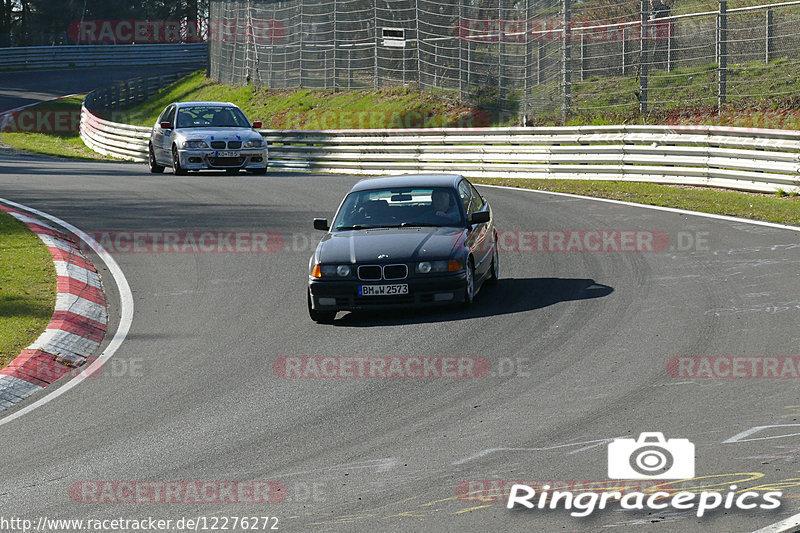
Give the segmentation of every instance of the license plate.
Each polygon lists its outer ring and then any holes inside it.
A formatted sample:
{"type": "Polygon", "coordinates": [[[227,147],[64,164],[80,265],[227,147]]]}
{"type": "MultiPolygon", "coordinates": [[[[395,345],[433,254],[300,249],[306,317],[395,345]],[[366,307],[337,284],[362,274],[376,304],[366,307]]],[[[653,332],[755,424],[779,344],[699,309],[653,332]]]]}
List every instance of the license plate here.
{"type": "Polygon", "coordinates": [[[408,294],[408,284],[393,284],[391,285],[365,285],[359,286],[359,296],[365,296],[402,295],[408,294]]]}
{"type": "Polygon", "coordinates": [[[224,158],[235,158],[240,157],[240,152],[236,151],[219,151],[215,152],[215,157],[224,158]]]}

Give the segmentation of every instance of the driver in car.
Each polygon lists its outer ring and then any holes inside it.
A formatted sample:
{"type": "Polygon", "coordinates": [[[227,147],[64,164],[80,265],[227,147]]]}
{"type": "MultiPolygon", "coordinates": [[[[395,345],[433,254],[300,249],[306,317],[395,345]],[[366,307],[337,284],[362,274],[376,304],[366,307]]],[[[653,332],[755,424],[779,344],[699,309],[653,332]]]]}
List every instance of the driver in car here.
{"type": "Polygon", "coordinates": [[[434,190],[432,194],[432,205],[435,212],[435,216],[446,220],[449,222],[457,222],[460,218],[460,214],[456,206],[451,203],[451,196],[448,192],[440,190],[434,190]]]}

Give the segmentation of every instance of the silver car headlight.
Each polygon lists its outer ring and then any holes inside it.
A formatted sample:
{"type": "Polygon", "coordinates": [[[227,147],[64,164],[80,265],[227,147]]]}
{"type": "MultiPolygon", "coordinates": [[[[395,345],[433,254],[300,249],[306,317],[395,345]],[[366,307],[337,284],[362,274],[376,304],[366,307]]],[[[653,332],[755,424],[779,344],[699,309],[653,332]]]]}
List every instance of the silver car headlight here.
{"type": "Polygon", "coordinates": [[[262,148],[266,145],[263,139],[253,139],[255,140],[250,140],[245,143],[244,147],[247,148],[262,148]]]}
{"type": "Polygon", "coordinates": [[[200,140],[187,140],[184,144],[184,148],[195,149],[204,149],[208,148],[207,142],[200,140]]]}

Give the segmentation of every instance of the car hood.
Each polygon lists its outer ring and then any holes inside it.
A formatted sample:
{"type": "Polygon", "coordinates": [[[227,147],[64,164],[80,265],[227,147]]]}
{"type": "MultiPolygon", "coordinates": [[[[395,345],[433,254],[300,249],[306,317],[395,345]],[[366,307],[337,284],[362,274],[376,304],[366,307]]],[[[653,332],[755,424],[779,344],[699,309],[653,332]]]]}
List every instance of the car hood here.
{"type": "Polygon", "coordinates": [[[380,228],[337,232],[327,234],[318,245],[316,253],[317,262],[329,264],[334,263],[350,264],[355,263],[397,263],[450,258],[456,249],[463,245],[465,230],[461,228],[427,227],[420,228],[408,227],[406,228],[380,228]],[[382,255],[388,255],[388,258],[378,259],[382,255]]]}

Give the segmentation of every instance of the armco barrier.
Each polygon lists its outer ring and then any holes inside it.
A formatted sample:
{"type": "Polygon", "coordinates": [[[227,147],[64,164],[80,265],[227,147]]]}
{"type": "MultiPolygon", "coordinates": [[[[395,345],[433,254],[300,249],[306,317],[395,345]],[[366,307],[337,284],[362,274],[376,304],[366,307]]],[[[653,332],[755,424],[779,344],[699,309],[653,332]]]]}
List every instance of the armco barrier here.
{"type": "MultiPolygon", "coordinates": [[[[473,128],[303,131],[299,130],[261,130],[269,145],[269,168],[353,174],[395,174],[419,172],[456,172],[471,177],[498,177],[618,180],[708,186],[763,192],[800,191],[800,132],[776,130],[706,126],[640,126],[636,125],[536,128],[473,128]]],[[[150,129],[103,121],[84,108],[80,131],[86,144],[98,152],[137,161],[146,161],[150,129]]]]}
{"type": "Polygon", "coordinates": [[[0,69],[47,68],[60,68],[106,66],[160,65],[168,64],[195,69],[204,68],[207,63],[208,45],[204,43],[181,43],[177,44],[136,44],[114,45],[73,45],[34,47],[22,47],[0,48],[0,69]]]}

